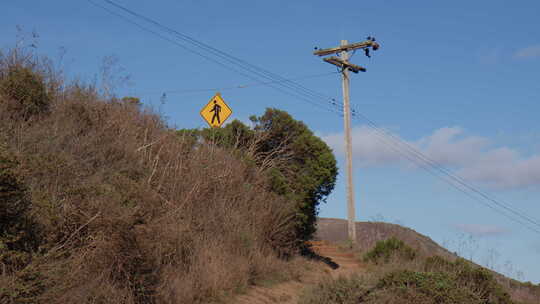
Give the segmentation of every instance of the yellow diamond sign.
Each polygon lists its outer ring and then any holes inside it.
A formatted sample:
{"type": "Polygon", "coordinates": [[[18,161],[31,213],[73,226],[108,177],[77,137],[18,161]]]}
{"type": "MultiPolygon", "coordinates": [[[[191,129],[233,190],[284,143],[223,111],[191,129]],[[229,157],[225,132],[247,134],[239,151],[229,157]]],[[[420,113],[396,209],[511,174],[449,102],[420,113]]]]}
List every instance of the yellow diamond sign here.
{"type": "Polygon", "coordinates": [[[218,92],[214,97],[212,97],[206,106],[202,108],[200,113],[203,118],[211,127],[215,127],[219,128],[228,118],[232,113],[232,111],[225,102],[218,92]]]}

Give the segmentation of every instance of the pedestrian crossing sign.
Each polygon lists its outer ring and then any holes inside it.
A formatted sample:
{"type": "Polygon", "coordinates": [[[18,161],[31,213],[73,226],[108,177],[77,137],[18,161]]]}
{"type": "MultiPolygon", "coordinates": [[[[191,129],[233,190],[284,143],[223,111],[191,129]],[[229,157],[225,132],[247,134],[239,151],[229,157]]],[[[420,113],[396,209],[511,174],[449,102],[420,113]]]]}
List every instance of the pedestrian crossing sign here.
{"type": "Polygon", "coordinates": [[[229,107],[225,102],[219,93],[211,98],[207,105],[203,107],[200,113],[204,120],[208,123],[210,127],[214,127],[218,128],[222,126],[225,121],[227,120],[232,113],[232,111],[229,107]]]}

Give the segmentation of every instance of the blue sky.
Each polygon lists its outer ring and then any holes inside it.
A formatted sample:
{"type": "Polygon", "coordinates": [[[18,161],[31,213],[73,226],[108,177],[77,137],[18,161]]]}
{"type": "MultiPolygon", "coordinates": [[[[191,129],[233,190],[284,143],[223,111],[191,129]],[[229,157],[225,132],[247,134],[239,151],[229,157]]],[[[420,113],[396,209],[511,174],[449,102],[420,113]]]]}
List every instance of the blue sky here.
{"type": "MultiPolygon", "coordinates": [[[[352,76],[351,99],[357,109],[384,128],[492,196],[533,217],[540,218],[540,71],[540,2],[531,1],[342,1],[339,6],[327,1],[225,1],[117,0],[117,2],[192,37],[287,78],[328,73],[336,70],[311,54],[314,47],[333,47],[343,38],[355,43],[373,34],[383,46],[369,59],[359,52],[350,60],[367,68],[369,72],[352,76]]],[[[66,49],[61,65],[68,77],[91,81],[99,78],[103,57],[118,57],[118,75],[131,75],[130,83],[117,88],[118,95],[135,95],[167,117],[171,125],[181,128],[205,127],[198,113],[214,93],[210,90],[189,93],[184,90],[236,87],[254,82],[148,33],[84,1],[59,0],[50,2],[21,0],[4,2],[0,22],[0,46],[7,47],[16,44],[17,24],[27,33],[38,32],[37,52],[55,59],[66,49]],[[164,103],[159,100],[164,91],[176,91],[168,93],[164,103]]],[[[355,120],[353,129],[357,215],[358,220],[383,219],[402,223],[463,254],[472,255],[474,260],[514,276],[540,283],[540,236],[478,203],[404,159],[379,141],[361,120],[355,120]],[[479,247],[465,241],[470,233],[479,247]],[[508,259],[513,267],[503,267],[508,259]]],[[[342,117],[264,86],[250,86],[221,92],[233,111],[233,118],[246,121],[251,114],[261,114],[268,106],[284,109],[306,124],[333,147],[342,167],[342,117]]],[[[297,81],[303,85],[326,95],[341,98],[340,75],[331,74],[297,81]]],[[[346,218],[344,176],[342,171],[335,191],[321,209],[320,216],[346,218]]],[[[33,42],[29,35],[20,45],[26,46],[33,42]]]]}

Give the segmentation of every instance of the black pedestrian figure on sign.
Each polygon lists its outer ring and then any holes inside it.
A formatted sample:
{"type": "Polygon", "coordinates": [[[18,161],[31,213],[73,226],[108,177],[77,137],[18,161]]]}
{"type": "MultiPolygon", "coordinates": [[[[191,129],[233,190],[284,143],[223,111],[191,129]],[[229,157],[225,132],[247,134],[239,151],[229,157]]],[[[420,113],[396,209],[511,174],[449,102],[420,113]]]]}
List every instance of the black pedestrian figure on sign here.
{"type": "Polygon", "coordinates": [[[209,112],[214,112],[214,114],[212,118],[211,122],[213,125],[216,118],[219,124],[221,124],[220,118],[221,106],[216,103],[218,102],[214,100],[214,105],[211,111],[209,112]]]}

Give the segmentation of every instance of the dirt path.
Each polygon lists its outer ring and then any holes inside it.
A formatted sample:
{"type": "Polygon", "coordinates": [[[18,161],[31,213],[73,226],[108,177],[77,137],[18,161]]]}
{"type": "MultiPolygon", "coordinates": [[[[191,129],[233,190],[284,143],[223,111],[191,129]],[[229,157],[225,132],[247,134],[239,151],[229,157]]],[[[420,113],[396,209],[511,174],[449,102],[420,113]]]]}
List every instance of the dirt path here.
{"type": "Polygon", "coordinates": [[[335,263],[339,265],[335,270],[322,262],[318,263],[319,269],[307,274],[301,282],[295,281],[282,283],[271,287],[253,287],[248,293],[237,298],[233,303],[248,304],[268,304],[273,303],[294,304],[298,303],[299,298],[304,288],[314,284],[329,276],[335,278],[339,276],[348,276],[354,273],[362,270],[362,266],[355,258],[352,253],[344,253],[336,246],[323,241],[321,242],[312,242],[313,250],[319,255],[323,257],[329,258],[335,263]]]}
{"type": "Polygon", "coordinates": [[[353,273],[361,271],[362,266],[352,253],[346,253],[339,249],[336,245],[332,245],[323,241],[321,242],[312,242],[312,245],[315,252],[321,256],[325,257],[329,257],[333,261],[340,266],[336,269],[331,270],[330,274],[334,278],[345,275],[346,276],[350,275],[353,273]]]}

